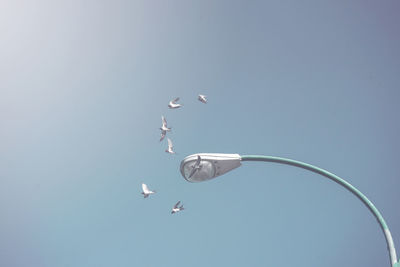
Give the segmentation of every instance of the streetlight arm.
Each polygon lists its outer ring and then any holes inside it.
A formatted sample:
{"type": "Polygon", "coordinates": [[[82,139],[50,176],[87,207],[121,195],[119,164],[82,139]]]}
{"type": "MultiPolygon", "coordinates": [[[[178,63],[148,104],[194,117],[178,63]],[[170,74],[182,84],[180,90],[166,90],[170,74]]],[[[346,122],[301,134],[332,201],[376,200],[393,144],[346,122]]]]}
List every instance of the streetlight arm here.
{"type": "Polygon", "coordinates": [[[359,198],[367,207],[373,214],[377,220],[380,226],[384,233],[386,240],[390,256],[390,260],[392,267],[400,267],[400,262],[397,262],[397,258],[395,249],[392,237],[390,232],[385,221],[379,211],[369,199],[357,189],[349,183],[343,179],[325,170],[309,164],[289,159],[277,157],[270,156],[254,155],[245,155],[241,156],[241,161],[257,161],[272,162],[290,165],[302,168],[317,173],[326,177],[341,185],[359,198]]]}

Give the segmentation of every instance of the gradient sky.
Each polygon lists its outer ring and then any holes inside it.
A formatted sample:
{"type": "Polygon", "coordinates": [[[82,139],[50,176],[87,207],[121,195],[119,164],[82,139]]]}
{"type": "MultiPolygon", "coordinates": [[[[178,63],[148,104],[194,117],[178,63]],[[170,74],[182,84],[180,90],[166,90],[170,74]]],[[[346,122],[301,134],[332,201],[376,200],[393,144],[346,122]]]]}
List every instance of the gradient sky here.
{"type": "Polygon", "coordinates": [[[122,1],[17,1],[4,0],[0,5],[0,266],[14,267],[249,266],[284,266],[365,267],[390,266],[384,236],[372,214],[357,198],[330,180],[298,168],[270,163],[245,162],[242,167],[209,182],[195,184],[186,182],[179,173],[179,162],[187,155],[200,152],[259,154],[286,157],[315,165],[337,174],[355,186],[369,198],[382,213],[392,233],[395,244],[400,250],[400,166],[399,162],[400,66],[400,1],[390,1],[281,1],[122,1]],[[167,118],[177,155],[165,154],[166,142],[159,142],[161,114],[167,118]],[[141,181],[159,192],[145,200],[141,194],[141,181]],[[168,110],[167,103],[176,96],[181,96],[182,109],[168,110]],[[170,209],[180,199],[187,208],[182,212],[171,216],[170,209]],[[199,93],[209,96],[206,106],[196,100],[199,93]]]}

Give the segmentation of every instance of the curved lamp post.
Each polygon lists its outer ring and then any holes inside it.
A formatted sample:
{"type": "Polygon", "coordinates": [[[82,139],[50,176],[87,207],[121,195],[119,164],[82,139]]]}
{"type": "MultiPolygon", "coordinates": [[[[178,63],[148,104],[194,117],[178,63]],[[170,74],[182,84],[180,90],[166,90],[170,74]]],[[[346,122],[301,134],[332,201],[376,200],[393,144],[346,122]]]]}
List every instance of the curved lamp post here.
{"type": "Polygon", "coordinates": [[[212,179],[240,166],[242,161],[257,161],[272,162],[290,165],[298,167],[317,173],[330,179],[344,187],[359,198],[373,214],[377,220],[385,236],[389,253],[391,265],[393,267],[400,267],[400,261],[398,262],[392,237],[385,221],[380,213],[370,200],[356,188],[341,178],[327,171],[312,165],[308,164],[302,162],[284,158],[270,156],[252,155],[227,154],[209,153],[200,153],[196,154],[190,155],[183,159],[180,166],[181,173],[186,180],[190,182],[199,182],[212,179]]]}

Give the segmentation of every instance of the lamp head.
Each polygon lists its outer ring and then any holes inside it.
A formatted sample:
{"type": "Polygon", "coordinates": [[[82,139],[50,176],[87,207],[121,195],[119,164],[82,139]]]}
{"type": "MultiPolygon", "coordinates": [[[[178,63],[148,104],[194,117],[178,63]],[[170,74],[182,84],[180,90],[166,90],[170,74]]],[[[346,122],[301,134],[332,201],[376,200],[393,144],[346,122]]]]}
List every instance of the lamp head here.
{"type": "Polygon", "coordinates": [[[221,175],[227,172],[240,166],[241,164],[241,158],[239,154],[231,154],[209,153],[200,153],[187,156],[182,161],[180,165],[180,170],[182,175],[187,181],[192,182],[199,182],[209,180],[221,175]]]}

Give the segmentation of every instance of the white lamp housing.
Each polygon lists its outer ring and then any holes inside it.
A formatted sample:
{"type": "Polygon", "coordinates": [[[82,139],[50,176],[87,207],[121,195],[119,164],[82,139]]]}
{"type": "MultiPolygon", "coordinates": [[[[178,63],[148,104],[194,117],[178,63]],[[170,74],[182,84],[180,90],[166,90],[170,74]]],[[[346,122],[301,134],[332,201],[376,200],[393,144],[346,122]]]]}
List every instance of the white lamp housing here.
{"type": "Polygon", "coordinates": [[[239,154],[231,154],[209,153],[200,153],[196,154],[190,155],[183,159],[180,166],[180,170],[182,175],[187,181],[192,182],[199,182],[209,180],[221,175],[227,172],[240,166],[241,164],[241,158],[239,154]],[[196,163],[198,159],[198,156],[200,156],[200,166],[196,167],[196,163]]]}

